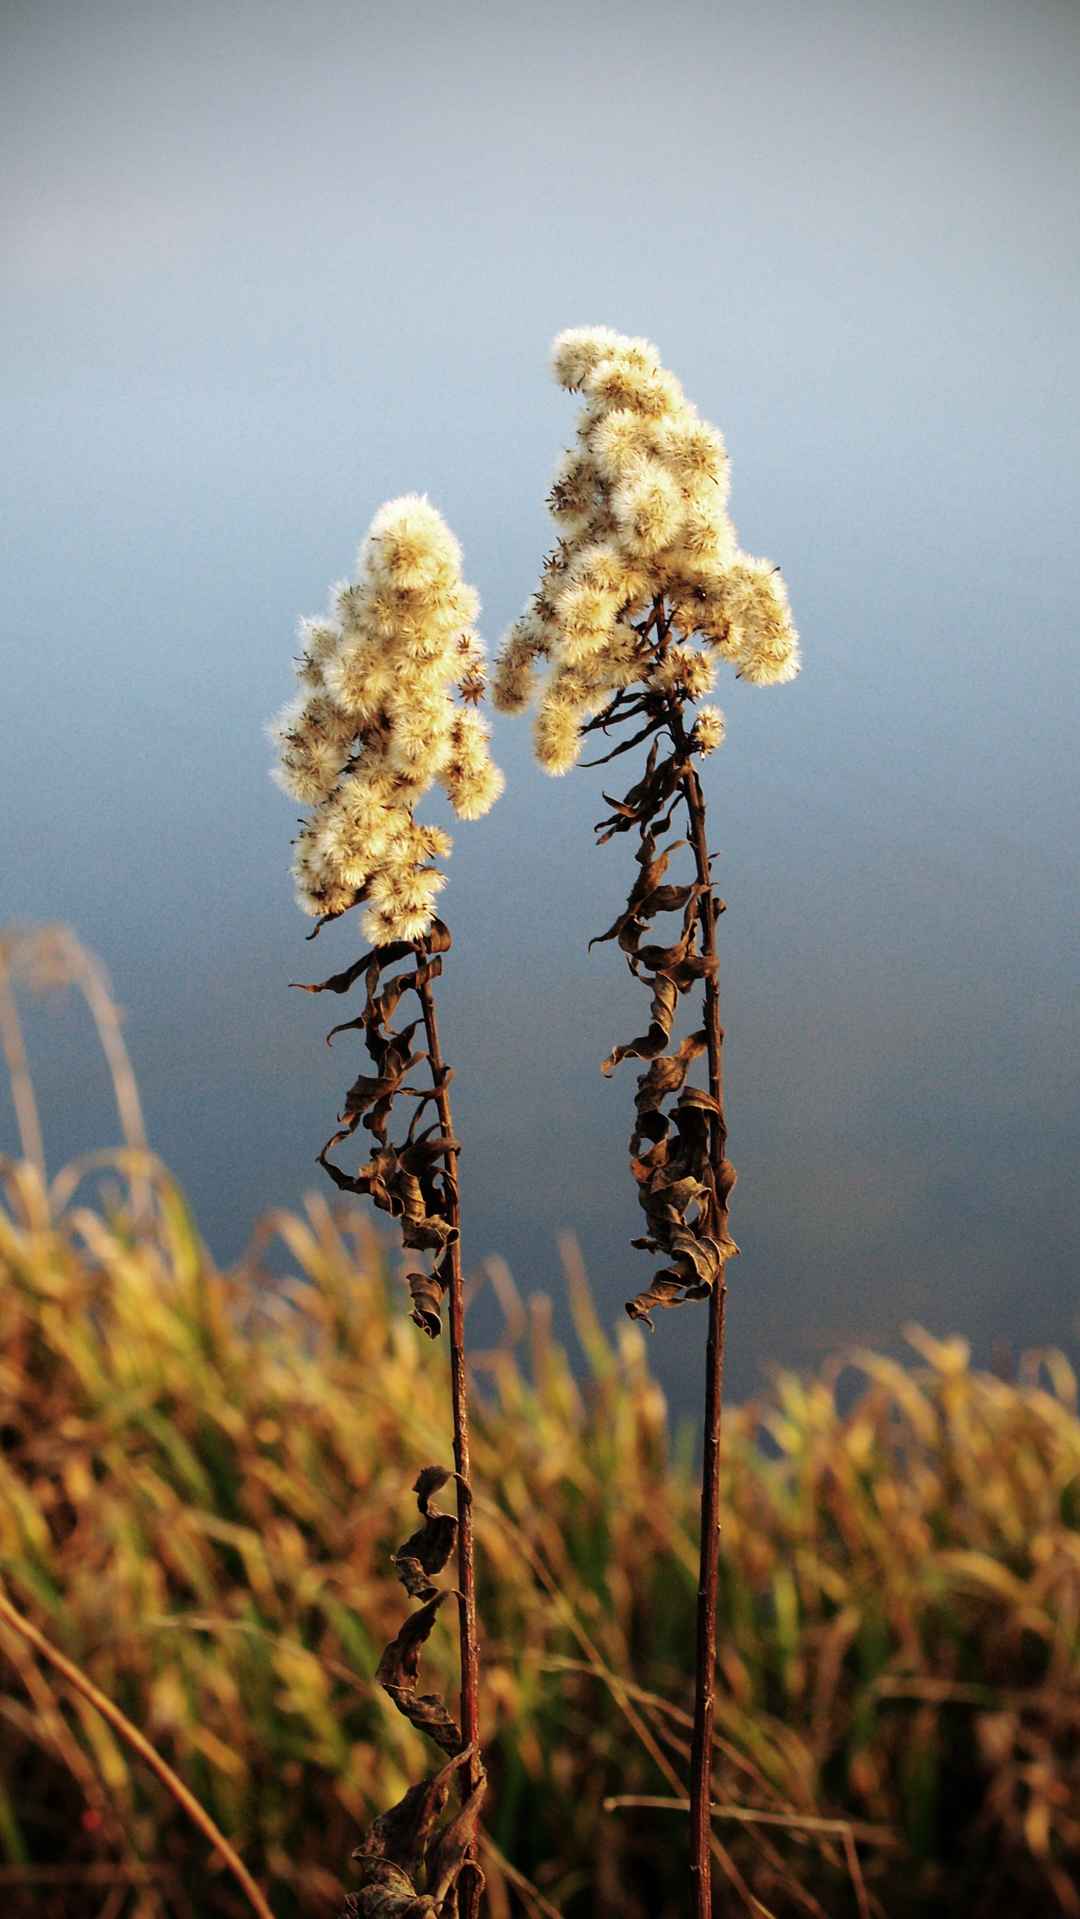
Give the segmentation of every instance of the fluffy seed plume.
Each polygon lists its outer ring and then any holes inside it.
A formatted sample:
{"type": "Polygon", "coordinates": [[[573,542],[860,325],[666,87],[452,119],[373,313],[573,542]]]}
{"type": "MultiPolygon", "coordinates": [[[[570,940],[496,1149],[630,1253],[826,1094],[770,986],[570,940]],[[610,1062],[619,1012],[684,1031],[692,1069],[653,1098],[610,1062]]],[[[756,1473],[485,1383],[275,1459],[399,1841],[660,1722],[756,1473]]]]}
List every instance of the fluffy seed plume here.
{"type": "MultiPolygon", "coordinates": [[[[778,685],[795,678],[800,668],[799,644],[781,574],[770,563],[740,552],[728,512],[729,462],[722,435],[694,409],[650,342],[598,326],[567,329],[552,344],[552,367],[558,384],[583,398],[576,443],[561,460],[548,500],[557,531],[557,545],[544,564],[539,591],[504,637],[493,676],[493,703],[513,713],[537,702],[535,745],[540,764],[553,775],[565,772],[579,757],[582,729],[609,695],[642,683],[647,692],[697,701],[712,688],[717,661],[728,661],[749,685],[778,685]]],[[[690,734],[696,751],[712,752],[724,736],[719,716],[690,734]]]]}
{"type": "Polygon", "coordinates": [[[697,712],[693,737],[696,748],[703,756],[714,752],[723,742],[726,734],[726,723],[724,713],[718,708],[711,705],[702,705],[697,712]]]}
{"type": "Polygon", "coordinates": [[[444,876],[432,862],[450,852],[449,835],[415,821],[414,806],[437,779],[461,818],[476,819],[488,811],[503,789],[503,776],[490,758],[488,728],[475,709],[484,691],[484,649],[474,630],[479,598],[461,577],[461,547],[435,507],[424,496],[408,495],[381,506],[360,548],[357,580],[333,588],[331,616],[302,623],[297,675],[301,691],[270,728],[280,756],[274,776],[287,793],[313,811],[302,821],[292,868],[299,905],[313,917],[334,916],[364,901],[364,936],[374,945],[422,938],[430,928],[444,876]]]}

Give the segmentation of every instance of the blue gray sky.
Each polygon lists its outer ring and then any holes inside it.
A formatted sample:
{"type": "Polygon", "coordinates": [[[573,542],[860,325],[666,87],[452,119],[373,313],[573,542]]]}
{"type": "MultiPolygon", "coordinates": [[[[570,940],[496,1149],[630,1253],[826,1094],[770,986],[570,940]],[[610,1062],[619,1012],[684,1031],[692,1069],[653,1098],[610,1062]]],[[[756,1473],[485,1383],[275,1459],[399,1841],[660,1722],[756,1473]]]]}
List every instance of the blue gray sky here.
{"type": "MultiPolygon", "coordinates": [[[[179,4],[8,0],[2,29],[4,530],[3,918],[64,919],[107,961],[125,1014],[155,1144],[178,1172],[219,1255],[236,1254],[263,1207],[301,1199],[352,1061],[323,1049],[324,1006],[286,990],[356,950],[348,923],[307,948],[286,872],[293,808],[270,784],[262,722],[289,692],[296,615],[319,610],[381,499],[427,489],[460,536],[493,643],[531,589],[548,534],[543,498],[575,411],[545,373],[551,335],[595,320],[652,337],[733,455],[732,508],[744,545],[783,564],[805,648],[804,676],[790,689],[722,688],[730,741],[706,771],[724,897],[723,980],[737,1196],[731,1379],[745,1393],[774,1361],[808,1364],[849,1336],[894,1342],[908,1318],[991,1342],[1075,1341],[1077,547],[1077,210],[1080,13],[1072,0],[603,4],[179,4]]],[[[625,1156],[633,1069],[605,1083],[597,1062],[639,1020],[643,1002],[612,947],[584,950],[626,896],[629,848],[591,849],[602,775],[547,781],[531,764],[526,722],[500,720],[495,737],[509,792],[489,820],[458,830],[446,907],[458,944],[443,987],[445,1037],[455,1061],[470,1255],[504,1254],[523,1289],[560,1288],[555,1235],[576,1230],[609,1322],[647,1275],[625,1156]]],[[[76,1012],[41,1010],[28,1021],[51,1161],[115,1137],[105,1083],[76,1012]]],[[[677,1405],[696,1382],[703,1319],[690,1309],[661,1320],[652,1351],[677,1405]]]]}

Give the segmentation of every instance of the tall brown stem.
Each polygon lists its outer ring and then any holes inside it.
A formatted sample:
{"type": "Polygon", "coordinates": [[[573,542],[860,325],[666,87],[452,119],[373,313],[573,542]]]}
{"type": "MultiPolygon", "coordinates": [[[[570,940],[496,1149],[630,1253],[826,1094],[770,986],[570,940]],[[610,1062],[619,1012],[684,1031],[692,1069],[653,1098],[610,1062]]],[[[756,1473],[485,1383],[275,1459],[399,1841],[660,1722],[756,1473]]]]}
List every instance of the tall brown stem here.
{"type": "MultiPolygon", "coordinates": [[[[448,1146],[444,1156],[448,1183],[448,1220],[456,1233],[447,1251],[450,1354],[454,1452],[457,1490],[457,1538],[460,1663],[460,1723],[465,1746],[477,1748],[479,1735],[479,1665],[467,1382],[464,1327],[464,1292],[460,1237],[460,1209],[457,1147],[448,1146]]],[[[449,1141],[454,1139],[448,1069],[442,1056],[434,994],[421,966],[418,990],[442,1135],[449,1141]]],[[[472,1869],[465,1868],[459,1882],[459,1910],[463,1919],[477,1919],[483,1881],[471,1853],[472,1869]]],[[[483,1777],[478,1751],[469,1761],[468,1790],[474,1791],[483,1777]]]]}
{"type": "MultiPolygon", "coordinates": [[[[717,1651],[719,1515],[719,1461],[725,1333],[726,1286],[723,1270],[710,1295],[706,1366],[701,1497],[699,1581],[697,1601],[694,1729],[691,1756],[691,1882],[694,1919],[712,1919],[711,1862],[711,1760],[717,1651]]],[[[703,953],[709,963],[705,986],[705,1019],[710,1093],[717,1106],[710,1119],[710,1142],[719,1238],[727,1240],[728,1198],[735,1178],[726,1156],[727,1128],[724,1103],[723,1060],[724,1031],[720,1019],[716,915],[707,842],[704,799],[696,770],[689,764],[681,776],[698,881],[702,886],[699,909],[703,953]]],[[[680,713],[673,711],[671,731],[680,749],[687,743],[680,713]]]]}

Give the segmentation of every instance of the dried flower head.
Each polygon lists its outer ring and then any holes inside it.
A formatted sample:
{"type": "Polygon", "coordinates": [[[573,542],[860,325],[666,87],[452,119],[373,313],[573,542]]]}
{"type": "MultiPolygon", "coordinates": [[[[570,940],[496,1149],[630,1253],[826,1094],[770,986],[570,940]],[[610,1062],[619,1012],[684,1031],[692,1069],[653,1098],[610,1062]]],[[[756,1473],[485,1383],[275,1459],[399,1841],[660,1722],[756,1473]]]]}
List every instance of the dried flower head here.
{"type": "MultiPolygon", "coordinates": [[[[493,701],[501,710],[520,711],[538,697],[536,751],[546,771],[562,774],[579,757],[581,729],[611,694],[641,678],[648,687],[695,701],[712,687],[715,662],[726,658],[751,685],[781,684],[799,672],[799,646],[782,577],[770,564],[740,552],[727,508],[729,462],[721,434],[698,414],[649,341],[617,334],[605,326],[568,329],[553,342],[552,367],[560,385],[584,396],[576,444],[561,460],[548,501],[560,537],[531,604],[503,638],[493,680],[493,701]],[[650,645],[633,643],[634,621],[658,606],[664,612],[650,645]],[[549,661],[547,685],[540,687],[538,666],[549,661]]],[[[711,751],[723,736],[713,721],[692,736],[698,751],[711,751]]]]}
{"type": "Polygon", "coordinates": [[[697,712],[694,730],[694,743],[698,751],[703,755],[708,755],[722,745],[726,732],[726,722],[722,710],[712,705],[702,705],[697,712]]]}
{"type": "Polygon", "coordinates": [[[480,600],[461,577],[461,548],[435,507],[424,496],[408,495],[380,507],[360,548],[357,580],[333,588],[331,616],[302,623],[297,675],[302,691],[270,727],[280,757],[274,776],[288,794],[314,811],[301,823],[293,865],[298,902],[311,916],[335,915],[364,900],[364,934],[375,945],[422,938],[433,922],[435,897],[446,879],[431,862],[450,851],[449,836],[415,821],[413,807],[437,779],[461,818],[474,819],[489,811],[503,788],[503,776],[490,758],[487,726],[475,710],[484,690],[484,649],[474,630],[480,600]]]}

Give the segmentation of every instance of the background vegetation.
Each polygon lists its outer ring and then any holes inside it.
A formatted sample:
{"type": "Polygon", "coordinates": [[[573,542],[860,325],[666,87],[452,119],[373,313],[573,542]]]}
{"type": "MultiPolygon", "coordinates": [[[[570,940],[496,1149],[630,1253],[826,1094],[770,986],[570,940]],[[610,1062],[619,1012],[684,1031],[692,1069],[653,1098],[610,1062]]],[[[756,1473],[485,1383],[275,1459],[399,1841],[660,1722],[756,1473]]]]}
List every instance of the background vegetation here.
{"type": "MultiPolygon", "coordinates": [[[[401,1611],[389,1555],[414,1521],[408,1489],[418,1467],[445,1454],[445,1384],[359,1211],[323,1202],[267,1220],[236,1270],[217,1271],[172,1179],[132,1148],[106,1168],[77,1166],[47,1185],[33,1159],[4,1163],[0,1235],[0,1572],[4,1592],[150,1736],[264,1881],[279,1919],[336,1910],[360,1828],[431,1759],[370,1678],[401,1611]]],[[[1029,1354],[1008,1379],[972,1371],[964,1343],[913,1335],[915,1364],[854,1352],[810,1381],[780,1374],[763,1400],[726,1413],[716,1831],[734,1911],[827,1915],[1080,1911],[1073,1878],[1080,1859],[1080,1425],[1074,1375],[1061,1354],[1029,1354]]],[[[686,1777],[696,1564],[696,1491],[688,1446],[674,1445],[638,1328],[604,1329],[569,1248],[567,1270],[581,1352],[571,1357],[551,1339],[548,1301],[521,1302],[505,1270],[486,1272],[505,1309],[505,1338],[478,1355],[474,1452],[491,1789],[487,1856],[492,1912],[673,1918],[681,1911],[684,1810],[608,1801],[676,1798],[686,1777]]],[[[0,1900],[6,1913],[119,1919],[213,1919],[245,1910],[234,1882],[140,1760],[7,1629],[0,1627],[0,1900]]],[[[433,1684],[454,1690],[454,1634],[440,1625],[427,1656],[433,1684]]]]}

